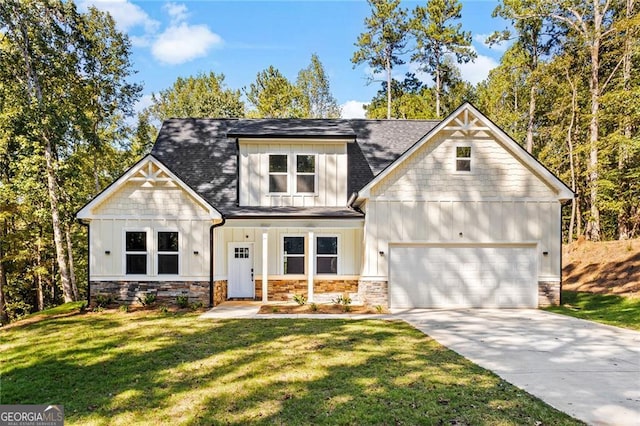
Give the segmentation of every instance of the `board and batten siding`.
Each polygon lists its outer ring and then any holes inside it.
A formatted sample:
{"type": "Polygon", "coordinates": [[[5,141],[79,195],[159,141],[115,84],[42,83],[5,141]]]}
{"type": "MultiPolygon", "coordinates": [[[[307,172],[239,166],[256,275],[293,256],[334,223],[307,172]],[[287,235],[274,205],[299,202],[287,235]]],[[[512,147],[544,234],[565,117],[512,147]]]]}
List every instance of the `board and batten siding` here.
{"type": "Polygon", "coordinates": [[[286,206],[303,207],[326,206],[345,206],[347,202],[347,157],[346,142],[338,143],[308,143],[292,141],[288,142],[258,143],[239,142],[239,176],[240,180],[239,201],[240,206],[262,206],[279,207],[286,206]],[[295,170],[291,170],[291,165],[295,165],[295,161],[289,161],[289,194],[269,194],[269,154],[288,154],[290,159],[297,154],[316,154],[316,194],[295,194],[294,187],[295,170]]]}
{"type": "MultiPolygon", "coordinates": [[[[270,278],[283,275],[282,267],[283,236],[302,236],[307,237],[310,230],[314,232],[314,236],[337,236],[339,245],[338,252],[338,276],[355,276],[360,274],[362,261],[362,229],[328,228],[294,228],[268,227],[268,273],[270,278]]],[[[228,257],[228,252],[227,248],[229,243],[253,243],[253,258],[254,278],[260,279],[262,271],[262,228],[249,227],[245,228],[223,226],[214,230],[216,260],[214,269],[216,280],[227,279],[228,257]]],[[[305,246],[309,243],[305,239],[305,246]]]]}
{"type": "Polygon", "coordinates": [[[125,273],[125,243],[124,239],[126,231],[147,231],[148,273],[145,277],[135,276],[135,280],[146,281],[171,280],[176,281],[205,281],[209,279],[209,229],[212,223],[205,208],[185,191],[169,182],[156,182],[153,186],[145,187],[141,181],[125,182],[119,190],[93,209],[94,218],[90,222],[90,276],[91,281],[122,280],[133,279],[125,273]],[[179,276],[171,275],[156,275],[157,231],[177,231],[179,235],[179,276]]]}
{"type": "Polygon", "coordinates": [[[539,280],[557,281],[560,277],[560,213],[561,205],[554,191],[541,179],[509,153],[501,144],[489,137],[465,139],[445,135],[438,137],[418,151],[371,189],[371,197],[363,207],[366,211],[365,234],[365,257],[362,276],[387,279],[389,242],[452,243],[497,243],[537,242],[539,254],[539,280]],[[457,146],[472,146],[471,172],[455,172],[455,150],[457,146]]]}

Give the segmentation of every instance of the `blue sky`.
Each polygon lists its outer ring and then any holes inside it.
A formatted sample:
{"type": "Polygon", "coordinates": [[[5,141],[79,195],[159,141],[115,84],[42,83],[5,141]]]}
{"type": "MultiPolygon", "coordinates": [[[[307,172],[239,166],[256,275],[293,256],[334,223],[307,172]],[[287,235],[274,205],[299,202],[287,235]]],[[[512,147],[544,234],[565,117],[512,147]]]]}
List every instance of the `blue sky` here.
{"type": "MultiPolygon", "coordinates": [[[[317,53],[330,77],[332,91],[343,109],[343,117],[363,116],[362,103],[367,103],[375,94],[381,83],[366,84],[370,71],[365,64],[354,68],[350,60],[355,49],[354,44],[358,36],[364,29],[364,19],[370,12],[366,1],[145,1],[123,0],[79,0],[81,11],[91,4],[112,14],[120,30],[129,34],[133,44],[132,60],[134,69],[138,71],[135,80],[144,86],[143,97],[137,108],[148,105],[151,94],[171,86],[177,77],[212,71],[225,74],[227,86],[236,89],[246,87],[255,79],[257,73],[272,64],[294,82],[298,71],[308,65],[312,53],[317,53]]],[[[463,29],[472,33],[474,47],[478,55],[475,63],[461,66],[462,76],[473,83],[483,80],[491,69],[497,65],[506,46],[488,48],[482,41],[492,31],[505,29],[506,22],[490,17],[498,1],[488,0],[463,1],[462,19],[463,29]]],[[[403,6],[410,9],[427,3],[423,1],[403,1],[403,6]]],[[[413,68],[405,65],[393,71],[399,77],[413,68]]],[[[427,83],[431,83],[429,76],[420,76],[427,83]]]]}

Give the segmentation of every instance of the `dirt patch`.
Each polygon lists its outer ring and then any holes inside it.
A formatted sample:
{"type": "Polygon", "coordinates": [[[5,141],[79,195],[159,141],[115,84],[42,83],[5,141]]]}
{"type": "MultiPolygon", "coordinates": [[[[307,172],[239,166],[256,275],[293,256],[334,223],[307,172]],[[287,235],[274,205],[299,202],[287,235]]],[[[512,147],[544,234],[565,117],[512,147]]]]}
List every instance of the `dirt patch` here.
{"type": "Polygon", "coordinates": [[[611,294],[635,297],[640,297],[640,239],[621,241],[600,242],[596,243],[581,239],[571,244],[563,246],[563,290],[582,291],[603,294],[611,294]]]}
{"type": "Polygon", "coordinates": [[[259,314],[346,314],[385,314],[389,312],[384,308],[380,311],[373,307],[358,305],[354,305],[348,306],[349,310],[345,312],[345,307],[341,305],[333,305],[321,304],[315,305],[315,311],[313,306],[309,304],[301,305],[292,305],[262,305],[259,311],[259,314]]]}

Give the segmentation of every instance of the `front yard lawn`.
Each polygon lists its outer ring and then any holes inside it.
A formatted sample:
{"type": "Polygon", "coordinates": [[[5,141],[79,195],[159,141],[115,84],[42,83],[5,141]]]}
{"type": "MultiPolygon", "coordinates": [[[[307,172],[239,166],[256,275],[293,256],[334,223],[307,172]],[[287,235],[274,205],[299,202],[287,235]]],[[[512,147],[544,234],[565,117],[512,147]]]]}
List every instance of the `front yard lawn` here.
{"type": "Polygon", "coordinates": [[[544,308],[548,311],[567,315],[579,318],[632,329],[640,330],[640,297],[634,298],[612,295],[604,295],[585,292],[563,291],[562,296],[563,305],[554,307],[544,308]]]}
{"type": "Polygon", "coordinates": [[[323,424],[568,425],[580,423],[441,346],[404,322],[333,320],[200,320],[196,313],[106,312],[55,318],[0,331],[0,404],[64,404],[66,424],[124,425],[139,424],[323,424]]]}

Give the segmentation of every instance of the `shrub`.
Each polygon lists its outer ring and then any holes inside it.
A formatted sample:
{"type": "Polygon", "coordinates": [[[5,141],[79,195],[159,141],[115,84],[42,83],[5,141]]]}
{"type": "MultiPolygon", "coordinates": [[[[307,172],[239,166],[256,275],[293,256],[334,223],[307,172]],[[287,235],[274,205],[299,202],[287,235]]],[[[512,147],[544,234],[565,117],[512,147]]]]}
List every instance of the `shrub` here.
{"type": "Polygon", "coordinates": [[[189,299],[187,295],[178,295],[176,298],[176,304],[181,308],[187,308],[189,305],[189,299]]]}
{"type": "Polygon", "coordinates": [[[279,312],[279,308],[277,307],[272,307],[271,309],[272,313],[277,313],[279,312]]]}
{"type": "Polygon", "coordinates": [[[113,298],[109,295],[100,294],[96,295],[95,300],[96,307],[104,308],[113,303],[113,298]]]}
{"type": "Polygon", "coordinates": [[[129,306],[128,304],[124,304],[120,306],[119,309],[122,312],[129,312],[129,306]]]}
{"type": "Polygon", "coordinates": [[[151,306],[156,303],[157,297],[155,293],[145,293],[143,297],[139,297],[137,298],[140,303],[145,307],[151,306]]]}
{"type": "Polygon", "coordinates": [[[376,305],[375,308],[378,314],[379,313],[383,313],[384,308],[380,305],[376,305]]]}
{"type": "Polygon", "coordinates": [[[203,307],[203,303],[200,301],[195,301],[190,304],[191,309],[194,311],[195,311],[203,307]]]}
{"type": "Polygon", "coordinates": [[[301,294],[299,295],[295,295],[293,296],[293,300],[299,305],[301,306],[306,304],[307,300],[306,296],[305,296],[301,294]]]}
{"type": "Polygon", "coordinates": [[[168,307],[166,305],[162,305],[160,308],[160,311],[163,313],[167,313],[168,311],[168,307]]]}
{"type": "Polygon", "coordinates": [[[311,311],[316,312],[318,309],[318,305],[315,303],[311,303],[310,305],[311,311]]]}

